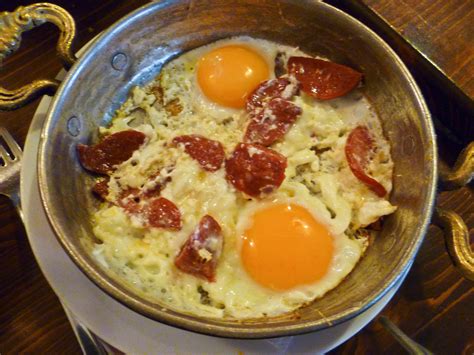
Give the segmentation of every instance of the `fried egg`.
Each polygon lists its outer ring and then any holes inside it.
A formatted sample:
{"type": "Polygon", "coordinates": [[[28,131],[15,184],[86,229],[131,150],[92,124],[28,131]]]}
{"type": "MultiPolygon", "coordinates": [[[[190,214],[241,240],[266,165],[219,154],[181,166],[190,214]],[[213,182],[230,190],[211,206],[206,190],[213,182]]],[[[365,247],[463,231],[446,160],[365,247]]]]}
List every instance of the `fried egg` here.
{"type": "Polygon", "coordinates": [[[334,253],[333,237],[325,226],[316,220],[306,208],[294,203],[282,203],[262,207],[252,215],[252,223],[243,231],[241,257],[244,268],[251,277],[262,286],[278,291],[283,291],[302,285],[314,283],[326,275],[334,253]]]}
{"type": "Polygon", "coordinates": [[[247,97],[261,82],[275,77],[275,56],[280,52],[297,53],[296,49],[282,46],[268,41],[255,39],[247,37],[238,37],[222,40],[193,50],[184,54],[168,64],[162,74],[161,84],[165,90],[165,99],[174,100],[177,96],[185,109],[195,113],[204,113],[218,119],[224,119],[241,114],[247,97]]]}
{"type": "Polygon", "coordinates": [[[146,134],[147,142],[127,161],[117,167],[108,184],[110,196],[118,195],[124,187],[145,188],[151,172],[159,172],[167,182],[159,194],[179,207],[182,218],[182,227],[179,231],[145,227],[134,220],[119,206],[103,203],[93,215],[95,237],[101,242],[90,246],[91,252],[99,264],[113,276],[149,300],[181,312],[208,317],[240,319],[280,315],[298,308],[325,294],[339,284],[354,268],[368,246],[368,237],[356,234],[359,229],[396,210],[388,201],[374,194],[351,174],[344,155],[344,146],[350,130],[359,124],[370,126],[379,145],[379,155],[371,168],[373,176],[390,192],[393,167],[390,151],[375,113],[359,91],[328,102],[322,102],[305,95],[295,96],[292,100],[303,112],[283,139],[270,147],[287,158],[285,178],[280,187],[270,195],[262,198],[251,198],[238,191],[227,181],[224,166],[213,172],[206,171],[179,146],[169,146],[175,136],[197,134],[220,142],[228,155],[243,138],[247,117],[244,108],[246,98],[261,82],[274,77],[276,56],[306,55],[297,49],[268,41],[246,37],[235,37],[210,44],[185,53],[166,64],[158,77],[144,88],[135,87],[109,127],[100,129],[104,135],[132,128],[146,134]],[[173,260],[204,215],[211,215],[222,227],[223,249],[217,264],[215,282],[209,282],[177,269],[173,260]]]}

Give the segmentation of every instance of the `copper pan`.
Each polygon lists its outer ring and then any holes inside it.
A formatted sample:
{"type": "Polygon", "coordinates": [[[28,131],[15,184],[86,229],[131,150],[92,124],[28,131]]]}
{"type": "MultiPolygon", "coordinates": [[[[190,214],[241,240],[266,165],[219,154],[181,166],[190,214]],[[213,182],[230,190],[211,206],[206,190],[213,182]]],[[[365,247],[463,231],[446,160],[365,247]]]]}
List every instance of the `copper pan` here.
{"type": "MultiPolygon", "coordinates": [[[[42,131],[38,163],[39,187],[45,210],[58,239],[70,257],[89,278],[107,293],[128,307],[148,317],[170,325],[210,335],[238,338],[261,338],[304,333],[330,327],[358,315],[379,300],[397,281],[410,266],[421,244],[432,216],[437,186],[437,157],[435,136],[429,112],[417,86],[406,67],[392,50],[372,31],[342,11],[318,1],[216,0],[212,1],[167,1],[155,2],[141,8],[115,24],[101,35],[77,61],[71,53],[71,43],[75,33],[73,20],[64,10],[52,4],[37,4],[0,15],[0,58],[18,47],[21,32],[49,20],[62,29],[58,49],[66,63],[74,64],[63,82],[41,81],[15,91],[0,89],[0,109],[12,109],[45,92],[56,92],[42,131]],[[90,143],[96,138],[99,126],[107,123],[124,100],[132,86],[146,83],[158,73],[163,63],[180,53],[222,38],[244,34],[298,47],[311,54],[324,56],[357,69],[365,74],[365,93],[380,115],[385,134],[390,142],[395,166],[393,191],[389,199],[399,210],[387,218],[383,228],[353,272],[336,288],[322,298],[295,312],[279,317],[241,321],[208,319],[184,314],[147,300],[101,269],[92,258],[80,239],[92,237],[90,213],[96,203],[89,192],[91,177],[80,167],[75,148],[78,143],[90,143]]],[[[455,261],[464,275],[473,279],[473,255],[469,247],[467,230],[460,219],[451,213],[439,210],[437,221],[445,227],[455,261]]],[[[472,176],[474,146],[470,146],[454,170],[443,175],[454,185],[466,183],[472,176]]]]}

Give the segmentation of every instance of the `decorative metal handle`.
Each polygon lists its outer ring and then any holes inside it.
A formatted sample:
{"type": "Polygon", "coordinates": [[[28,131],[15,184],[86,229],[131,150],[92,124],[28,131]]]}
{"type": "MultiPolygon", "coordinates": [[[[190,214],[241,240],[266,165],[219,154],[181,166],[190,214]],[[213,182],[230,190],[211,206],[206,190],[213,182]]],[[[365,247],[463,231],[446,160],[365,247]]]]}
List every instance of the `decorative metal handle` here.
{"type": "Polygon", "coordinates": [[[474,142],[471,142],[460,154],[453,168],[451,169],[444,167],[440,167],[440,178],[444,188],[448,190],[455,189],[466,185],[473,179],[474,175],[474,142]]]}
{"type": "MultiPolygon", "coordinates": [[[[75,22],[69,13],[62,8],[56,5],[48,3],[40,3],[18,8],[13,12],[4,12],[0,13],[0,64],[7,57],[18,49],[20,45],[22,33],[48,22],[55,24],[61,30],[57,48],[58,53],[64,63],[64,67],[68,68],[74,63],[76,59],[72,51],[72,43],[76,35],[75,22]]],[[[0,87],[0,110],[13,110],[23,106],[41,95],[54,93],[59,86],[59,82],[54,80],[38,80],[19,89],[11,90],[0,87]]]]}
{"type": "MultiPolygon", "coordinates": [[[[470,245],[470,241],[469,230],[461,217],[455,212],[437,208],[435,212],[433,222],[443,229],[447,249],[454,265],[463,276],[469,280],[474,281],[474,253],[470,245]]],[[[471,142],[461,153],[452,169],[444,168],[440,170],[440,178],[443,188],[448,189],[452,189],[464,186],[470,182],[474,175],[474,142],[471,142]]]]}
{"type": "Polygon", "coordinates": [[[441,228],[442,228],[445,235],[445,240],[448,252],[456,268],[460,271],[463,276],[472,281],[474,281],[474,253],[470,246],[469,230],[463,220],[457,213],[437,208],[435,212],[433,222],[441,228]]]}

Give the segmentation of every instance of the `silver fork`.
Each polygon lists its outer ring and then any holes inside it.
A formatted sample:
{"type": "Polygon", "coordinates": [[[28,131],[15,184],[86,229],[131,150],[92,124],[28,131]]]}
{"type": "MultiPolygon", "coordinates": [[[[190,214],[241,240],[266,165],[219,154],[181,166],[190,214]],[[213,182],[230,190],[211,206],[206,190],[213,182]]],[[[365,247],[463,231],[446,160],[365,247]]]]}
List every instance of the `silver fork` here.
{"type": "Polygon", "coordinates": [[[12,202],[22,220],[23,220],[23,213],[21,208],[20,193],[20,174],[22,155],[22,150],[18,144],[4,127],[0,127],[0,156],[1,160],[0,169],[0,194],[7,196],[12,202]]]}
{"type": "MultiPolygon", "coordinates": [[[[6,196],[11,200],[19,215],[22,221],[24,221],[24,217],[21,206],[20,193],[20,174],[22,157],[23,151],[8,131],[4,127],[0,127],[0,194],[6,196]]],[[[89,330],[77,321],[63,304],[67,316],[72,326],[84,354],[91,355],[102,355],[107,353],[101,345],[95,341],[89,330]]]]}

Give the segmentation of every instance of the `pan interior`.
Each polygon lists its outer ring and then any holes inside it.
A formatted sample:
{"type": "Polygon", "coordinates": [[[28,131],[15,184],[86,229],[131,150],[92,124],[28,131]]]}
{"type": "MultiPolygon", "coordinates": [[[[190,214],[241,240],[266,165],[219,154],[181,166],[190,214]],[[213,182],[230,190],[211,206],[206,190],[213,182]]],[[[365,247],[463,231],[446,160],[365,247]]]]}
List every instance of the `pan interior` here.
{"type": "Polygon", "coordinates": [[[390,49],[377,37],[361,24],[328,5],[315,1],[242,1],[219,0],[210,2],[165,1],[148,5],[116,24],[97,40],[70,72],[55,98],[44,127],[39,155],[40,191],[48,217],[63,247],[88,277],[116,299],[142,314],[172,325],[214,335],[251,338],[292,334],[324,328],[355,316],[379,299],[395,282],[412,260],[423,237],[432,209],[435,180],[435,155],[434,138],[429,115],[417,88],[407,71],[390,49]],[[310,305],[291,314],[271,319],[242,321],[201,319],[165,309],[145,299],[103,271],[90,256],[80,239],[92,237],[90,214],[96,203],[90,193],[92,178],[81,167],[77,159],[75,146],[79,143],[91,143],[96,139],[99,125],[107,125],[116,110],[124,101],[132,87],[151,81],[166,61],[180,53],[217,40],[237,35],[245,35],[300,47],[303,51],[351,66],[364,73],[366,93],[381,118],[385,134],[391,145],[394,164],[394,189],[390,198],[391,203],[398,206],[397,212],[386,219],[383,229],[354,270],[338,287],[310,305]],[[71,130],[71,117],[75,123],[77,130],[71,130]]]}

